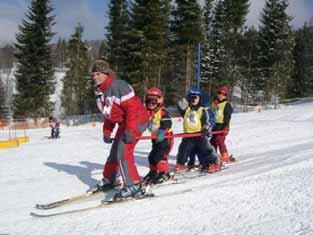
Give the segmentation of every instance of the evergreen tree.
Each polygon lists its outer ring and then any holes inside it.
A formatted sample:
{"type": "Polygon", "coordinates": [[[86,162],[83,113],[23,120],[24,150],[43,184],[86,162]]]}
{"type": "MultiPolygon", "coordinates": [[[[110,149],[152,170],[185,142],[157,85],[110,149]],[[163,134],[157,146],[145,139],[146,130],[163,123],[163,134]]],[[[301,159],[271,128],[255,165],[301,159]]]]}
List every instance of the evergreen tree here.
{"type": "Polygon", "coordinates": [[[19,28],[19,32],[16,36],[16,47],[19,51],[15,54],[18,60],[18,67],[15,75],[16,79],[16,85],[17,93],[14,99],[14,117],[28,117],[49,116],[53,108],[53,104],[50,100],[50,96],[54,91],[54,72],[50,46],[48,44],[54,34],[51,30],[51,28],[54,24],[54,16],[49,15],[53,10],[49,0],[33,0],[26,16],[19,28]]]}
{"type": "Polygon", "coordinates": [[[175,79],[171,82],[180,86],[176,87],[177,91],[175,95],[176,97],[180,97],[185,95],[186,91],[190,89],[190,87],[194,86],[193,82],[195,77],[195,70],[196,48],[199,42],[203,41],[201,9],[200,6],[196,0],[176,0],[175,3],[176,3],[175,7],[172,12],[173,20],[171,26],[174,36],[173,40],[174,40],[173,46],[175,49],[175,77],[171,79],[175,79]]]}
{"type": "Polygon", "coordinates": [[[0,76],[0,121],[5,118],[5,93],[4,84],[0,76]]]}
{"type": "Polygon", "coordinates": [[[103,40],[100,45],[98,53],[99,57],[98,55],[99,58],[104,58],[105,60],[109,60],[108,57],[108,52],[109,54],[108,50],[109,51],[107,43],[105,40],[103,40]]]}
{"type": "Polygon", "coordinates": [[[107,29],[107,44],[101,44],[102,48],[101,55],[107,57],[110,64],[117,74],[118,78],[125,79],[126,75],[125,67],[128,62],[127,59],[127,46],[128,42],[127,38],[127,34],[129,30],[129,18],[128,5],[127,0],[111,0],[109,6],[109,23],[107,29]]]}
{"type": "MultiPolygon", "coordinates": [[[[204,71],[203,75],[205,80],[209,81],[209,91],[212,96],[211,91],[216,89],[216,87],[225,84],[233,87],[242,75],[240,73],[239,61],[240,51],[238,42],[242,36],[243,26],[245,22],[249,6],[249,0],[243,0],[234,1],[228,0],[220,0],[216,2],[213,16],[211,19],[210,28],[206,27],[206,39],[204,43],[204,56],[203,54],[204,71]]],[[[211,0],[207,3],[211,6],[211,0]]]]}
{"type": "Polygon", "coordinates": [[[226,61],[225,38],[226,36],[225,31],[225,27],[224,22],[226,17],[225,6],[223,0],[219,0],[216,5],[213,11],[213,16],[210,31],[207,32],[207,40],[205,45],[206,47],[205,53],[202,55],[207,58],[205,59],[207,69],[205,71],[207,72],[209,84],[208,84],[211,97],[213,95],[212,91],[216,90],[217,87],[222,84],[226,84],[226,73],[227,75],[226,66],[226,61]]]}
{"type": "Polygon", "coordinates": [[[312,25],[305,23],[303,27],[296,32],[295,37],[295,47],[294,51],[295,65],[296,71],[292,80],[289,86],[289,97],[293,97],[300,96],[300,97],[309,96],[313,94],[313,23],[312,25]]]}
{"type": "Polygon", "coordinates": [[[61,38],[59,38],[59,39],[56,46],[55,53],[56,54],[55,59],[55,65],[59,68],[64,69],[64,68],[66,61],[66,49],[67,45],[66,44],[66,40],[61,38]]]}
{"type": "Polygon", "coordinates": [[[239,72],[240,76],[238,78],[237,84],[240,88],[241,92],[241,102],[244,106],[243,111],[248,111],[247,108],[248,103],[253,104],[260,102],[258,95],[258,91],[255,86],[255,81],[257,77],[257,72],[258,64],[257,55],[258,49],[257,51],[258,34],[257,30],[253,27],[244,30],[244,34],[239,38],[237,51],[239,72]]]}
{"type": "Polygon", "coordinates": [[[79,24],[75,29],[75,33],[71,37],[68,43],[68,50],[67,55],[68,61],[66,67],[69,69],[63,79],[62,104],[63,110],[65,115],[78,115],[85,114],[90,112],[90,108],[91,100],[95,101],[94,100],[93,95],[91,98],[92,79],[90,78],[89,69],[91,61],[88,55],[88,47],[87,43],[83,42],[82,37],[83,31],[83,27],[79,24]]]}
{"type": "Polygon", "coordinates": [[[163,75],[166,70],[166,60],[168,52],[169,14],[170,16],[170,0],[155,0],[153,1],[135,0],[131,6],[131,16],[130,21],[131,29],[128,34],[128,43],[127,47],[129,55],[127,70],[127,80],[132,84],[139,95],[143,95],[147,87],[155,86],[159,86],[164,82],[163,75]]]}
{"type": "Polygon", "coordinates": [[[201,59],[201,82],[206,85],[204,86],[208,92],[210,97],[212,93],[212,87],[214,68],[213,59],[214,61],[214,48],[213,46],[215,42],[213,39],[212,28],[213,21],[214,19],[213,4],[214,0],[205,0],[203,19],[204,23],[204,41],[202,42],[201,59]]]}
{"type": "Polygon", "coordinates": [[[267,0],[261,16],[261,21],[259,43],[259,67],[260,75],[258,81],[257,80],[259,89],[264,90],[265,98],[269,102],[274,96],[275,100],[275,104],[277,104],[277,96],[285,97],[287,92],[287,85],[293,73],[294,61],[292,56],[292,52],[294,45],[294,41],[289,23],[291,19],[287,14],[286,11],[288,4],[287,0],[267,0]]]}

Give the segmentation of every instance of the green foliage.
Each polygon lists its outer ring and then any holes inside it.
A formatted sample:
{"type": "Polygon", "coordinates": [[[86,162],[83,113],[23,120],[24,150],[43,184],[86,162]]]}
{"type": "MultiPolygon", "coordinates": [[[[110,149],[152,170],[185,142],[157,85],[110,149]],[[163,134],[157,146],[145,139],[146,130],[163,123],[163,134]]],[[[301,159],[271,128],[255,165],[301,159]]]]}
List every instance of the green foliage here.
{"type": "Polygon", "coordinates": [[[130,24],[130,29],[127,36],[128,40],[127,48],[128,54],[128,59],[126,67],[127,74],[126,78],[134,87],[138,95],[142,96],[148,87],[155,86],[159,86],[167,80],[164,76],[166,69],[168,50],[169,17],[170,13],[170,0],[157,0],[151,1],[137,0],[131,5],[130,24]]]}
{"type": "Polygon", "coordinates": [[[129,30],[129,20],[128,5],[126,0],[111,0],[109,6],[109,23],[107,29],[107,43],[104,42],[101,47],[101,56],[107,58],[109,62],[112,69],[114,69],[118,77],[122,79],[126,79],[127,75],[126,66],[128,62],[128,55],[127,51],[128,39],[127,35],[129,30]]]}
{"type": "Polygon", "coordinates": [[[185,0],[175,0],[176,5],[172,10],[171,32],[172,30],[171,47],[174,50],[172,54],[173,58],[173,67],[174,71],[173,76],[169,84],[171,86],[175,86],[176,91],[168,95],[175,97],[176,101],[180,97],[185,96],[186,92],[194,85],[195,79],[195,66],[196,50],[198,43],[202,41],[204,37],[203,35],[202,22],[202,12],[200,6],[196,0],[189,1],[185,0]]]}
{"type": "Polygon", "coordinates": [[[258,58],[260,75],[256,85],[265,92],[265,99],[269,101],[273,95],[283,97],[285,97],[287,93],[287,86],[293,74],[294,62],[292,55],[294,44],[294,40],[289,23],[292,19],[287,15],[286,11],[288,4],[287,0],[267,0],[262,14],[261,21],[259,43],[259,56],[258,58]]]}
{"type": "Polygon", "coordinates": [[[65,115],[74,115],[85,114],[90,113],[91,107],[91,100],[94,101],[94,98],[91,91],[92,89],[92,80],[89,73],[89,69],[91,61],[88,55],[88,51],[89,47],[86,43],[82,41],[83,27],[79,24],[75,29],[75,33],[71,37],[68,43],[67,54],[68,61],[66,65],[68,69],[65,76],[63,80],[62,103],[63,110],[65,115]]]}
{"type": "Polygon", "coordinates": [[[313,92],[313,24],[309,24],[305,23],[303,27],[295,32],[295,47],[293,52],[295,61],[295,73],[292,80],[289,85],[289,89],[288,96],[291,97],[299,97],[312,96],[313,92]]]}
{"type": "Polygon", "coordinates": [[[15,75],[16,79],[16,85],[17,93],[14,99],[14,117],[28,117],[49,116],[53,108],[53,104],[50,100],[50,95],[54,93],[54,72],[50,46],[48,44],[54,34],[51,30],[51,28],[54,24],[54,16],[49,15],[53,10],[49,0],[33,0],[25,19],[19,27],[19,32],[16,37],[17,44],[15,45],[17,49],[16,57],[18,61],[18,67],[15,75]]]}

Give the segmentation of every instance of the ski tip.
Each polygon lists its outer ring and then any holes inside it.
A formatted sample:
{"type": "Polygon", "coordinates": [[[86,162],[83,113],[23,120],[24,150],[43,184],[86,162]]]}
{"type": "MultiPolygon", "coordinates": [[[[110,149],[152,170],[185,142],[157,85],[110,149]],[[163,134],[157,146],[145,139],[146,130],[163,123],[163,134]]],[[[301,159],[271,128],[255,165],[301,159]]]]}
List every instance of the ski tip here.
{"type": "Polygon", "coordinates": [[[45,217],[45,215],[41,215],[33,212],[30,212],[30,216],[35,217],[45,217]]]}

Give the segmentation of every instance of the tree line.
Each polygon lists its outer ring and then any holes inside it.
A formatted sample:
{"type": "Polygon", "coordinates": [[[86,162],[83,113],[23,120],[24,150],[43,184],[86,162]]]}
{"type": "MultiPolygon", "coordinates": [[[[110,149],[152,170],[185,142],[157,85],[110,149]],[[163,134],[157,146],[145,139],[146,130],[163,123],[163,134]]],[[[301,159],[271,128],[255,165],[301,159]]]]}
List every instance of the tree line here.
{"type": "Polygon", "coordinates": [[[227,84],[232,90],[234,102],[253,105],[271,103],[277,105],[281,99],[310,96],[313,90],[313,26],[312,21],[295,30],[289,25],[292,19],[286,12],[288,0],[267,0],[261,14],[258,28],[246,26],[246,18],[250,8],[249,0],[205,0],[202,5],[196,0],[110,0],[108,13],[109,23],[104,29],[104,41],[88,42],[83,40],[83,27],[78,23],[69,40],[61,39],[51,48],[51,40],[54,35],[52,28],[56,20],[49,0],[34,0],[19,28],[19,32],[16,37],[15,56],[18,63],[15,74],[17,91],[12,102],[15,117],[28,117],[49,116],[53,110],[53,103],[49,100],[55,89],[54,70],[61,67],[65,72],[63,80],[62,105],[63,115],[75,115],[95,112],[92,81],[90,77],[90,65],[95,58],[104,57],[116,72],[119,79],[123,79],[132,84],[139,96],[143,97],[147,88],[154,86],[161,88],[165,95],[166,105],[173,105],[192,87],[196,86],[197,48],[200,44],[201,58],[201,89],[212,99],[218,86],[227,84]]]}

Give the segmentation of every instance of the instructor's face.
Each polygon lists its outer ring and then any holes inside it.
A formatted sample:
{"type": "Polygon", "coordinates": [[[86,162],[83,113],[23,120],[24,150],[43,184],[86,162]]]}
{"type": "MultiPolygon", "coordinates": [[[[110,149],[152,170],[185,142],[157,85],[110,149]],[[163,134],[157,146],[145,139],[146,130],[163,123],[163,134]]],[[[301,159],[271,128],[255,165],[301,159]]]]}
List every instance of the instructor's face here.
{"type": "Polygon", "coordinates": [[[92,77],[94,81],[97,86],[100,85],[106,80],[107,76],[106,74],[99,72],[93,72],[92,75],[92,77]]]}

